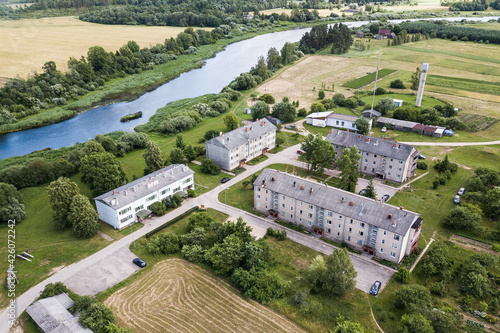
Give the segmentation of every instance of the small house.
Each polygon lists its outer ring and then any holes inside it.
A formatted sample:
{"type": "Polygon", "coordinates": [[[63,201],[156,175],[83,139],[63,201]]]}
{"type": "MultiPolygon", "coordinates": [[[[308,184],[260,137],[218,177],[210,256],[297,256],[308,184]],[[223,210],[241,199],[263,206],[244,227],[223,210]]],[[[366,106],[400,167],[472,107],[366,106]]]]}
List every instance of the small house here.
{"type": "Polygon", "coordinates": [[[382,37],[387,37],[391,34],[391,30],[389,29],[379,29],[378,34],[379,35],[384,36],[382,37]]]}
{"type": "Polygon", "coordinates": [[[251,14],[246,13],[248,14],[243,14],[242,17],[244,19],[251,20],[253,19],[253,15],[251,14]]]}
{"type": "Polygon", "coordinates": [[[317,127],[324,127],[327,125],[326,122],[328,116],[332,113],[334,112],[330,111],[325,111],[323,112],[318,112],[312,113],[306,117],[306,123],[317,127]]]}
{"type": "Polygon", "coordinates": [[[404,102],[403,100],[395,99],[393,99],[393,101],[397,107],[402,107],[404,102]]]}
{"type": "Polygon", "coordinates": [[[364,32],[362,31],[357,31],[355,35],[356,38],[363,38],[364,36],[364,32]]]}

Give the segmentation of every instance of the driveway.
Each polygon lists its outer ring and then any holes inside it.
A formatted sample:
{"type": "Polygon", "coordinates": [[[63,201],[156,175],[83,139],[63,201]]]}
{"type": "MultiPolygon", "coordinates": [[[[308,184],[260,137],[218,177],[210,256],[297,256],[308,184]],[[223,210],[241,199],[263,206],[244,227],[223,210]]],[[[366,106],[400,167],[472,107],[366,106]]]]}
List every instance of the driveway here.
{"type": "MultiPolygon", "coordinates": [[[[374,179],[373,182],[374,187],[377,195],[377,200],[380,200],[383,195],[388,194],[389,194],[391,198],[397,193],[398,189],[398,188],[387,185],[382,183],[382,181],[374,179]]],[[[359,178],[356,187],[356,193],[360,193],[358,192],[365,188],[366,188],[369,183],[368,179],[359,178]]]]}

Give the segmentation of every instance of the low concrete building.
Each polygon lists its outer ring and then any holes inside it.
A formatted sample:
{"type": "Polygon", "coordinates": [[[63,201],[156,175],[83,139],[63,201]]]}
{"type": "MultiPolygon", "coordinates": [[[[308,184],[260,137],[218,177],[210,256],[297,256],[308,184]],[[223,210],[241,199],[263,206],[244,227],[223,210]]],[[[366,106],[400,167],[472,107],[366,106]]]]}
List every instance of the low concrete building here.
{"type": "Polygon", "coordinates": [[[328,135],[327,138],[334,147],[336,152],[336,159],[342,159],[342,150],[346,147],[351,147],[356,146],[360,153],[359,169],[361,173],[385,180],[389,180],[397,183],[401,183],[412,177],[415,173],[419,153],[417,149],[413,146],[396,142],[354,133],[332,129],[328,135]]]}
{"type": "Polygon", "coordinates": [[[394,99],[393,100],[394,104],[398,107],[402,107],[404,102],[404,100],[394,99]]]}
{"type": "Polygon", "coordinates": [[[117,229],[121,229],[137,221],[137,214],[145,210],[150,210],[150,206],[156,202],[161,201],[174,194],[181,191],[185,192],[189,189],[195,189],[194,178],[194,171],[185,165],[181,164],[173,164],[145,176],[113,190],[94,198],[98,214],[100,219],[117,229]]]}
{"type": "Polygon", "coordinates": [[[381,112],[371,109],[370,109],[362,112],[362,116],[368,118],[375,118],[377,119],[382,115],[381,112]]]}
{"type": "Polygon", "coordinates": [[[388,128],[401,131],[410,132],[410,131],[421,134],[440,138],[444,133],[445,129],[444,127],[436,126],[425,125],[415,122],[390,118],[383,117],[379,117],[377,124],[380,126],[385,126],[388,128]]]}
{"type": "MultiPolygon", "coordinates": [[[[306,123],[318,127],[326,127],[326,126],[344,129],[353,131],[357,131],[357,127],[355,123],[359,117],[352,115],[347,115],[343,114],[335,113],[331,111],[324,111],[310,114],[306,118],[306,123]]],[[[373,123],[372,119],[368,119],[369,123],[369,129],[371,129],[373,123]]]]}
{"type": "Polygon", "coordinates": [[[246,163],[248,161],[274,148],[276,136],[276,128],[268,119],[262,119],[238,128],[210,140],[205,143],[207,159],[211,159],[224,170],[231,170],[246,163]]]}
{"type": "Polygon", "coordinates": [[[63,293],[55,296],[42,299],[35,302],[26,309],[27,312],[42,332],[47,333],[92,333],[93,331],[87,328],[83,328],[79,322],[77,317],[72,315],[68,310],[70,308],[74,306],[74,301],[69,297],[67,293],[63,293]]]}
{"type": "Polygon", "coordinates": [[[326,125],[327,117],[332,113],[334,113],[331,111],[326,111],[322,112],[317,112],[309,114],[306,118],[306,123],[317,127],[325,127],[326,125]]]}
{"type": "Polygon", "coordinates": [[[339,243],[346,243],[353,248],[392,262],[399,263],[405,255],[409,255],[417,245],[421,229],[422,221],[419,214],[365,197],[279,171],[268,169],[264,169],[254,183],[254,209],[259,212],[277,217],[282,220],[297,225],[302,225],[305,229],[315,233],[339,243]]]}

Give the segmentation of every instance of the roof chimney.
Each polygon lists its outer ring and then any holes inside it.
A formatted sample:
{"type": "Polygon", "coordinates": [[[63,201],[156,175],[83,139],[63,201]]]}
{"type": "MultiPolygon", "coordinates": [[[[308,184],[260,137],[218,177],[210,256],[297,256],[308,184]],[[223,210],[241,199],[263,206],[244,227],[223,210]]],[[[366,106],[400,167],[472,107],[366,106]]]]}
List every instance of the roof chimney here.
{"type": "Polygon", "coordinates": [[[350,201],[350,206],[353,206],[354,205],[354,201],[350,201]]]}
{"type": "Polygon", "coordinates": [[[370,138],[367,138],[366,141],[368,144],[370,142],[370,138]]]}
{"type": "Polygon", "coordinates": [[[114,189],[113,192],[114,196],[116,193],[116,191],[114,189]]]}
{"type": "Polygon", "coordinates": [[[396,220],[393,220],[392,225],[392,227],[396,227],[397,223],[396,224],[396,220]]]}
{"type": "Polygon", "coordinates": [[[275,177],[272,177],[271,180],[272,181],[274,182],[275,181],[275,177]]]}
{"type": "Polygon", "coordinates": [[[400,207],[401,212],[404,208],[403,206],[400,206],[400,207]]]}
{"type": "Polygon", "coordinates": [[[345,198],[346,197],[342,196],[341,201],[343,204],[345,202],[345,198]]]}
{"type": "Polygon", "coordinates": [[[397,146],[397,144],[395,142],[393,145],[393,148],[396,148],[397,146]]]}
{"type": "Polygon", "coordinates": [[[313,189],[312,187],[310,190],[310,194],[312,194],[314,190],[313,189]]]}
{"type": "Polygon", "coordinates": [[[265,122],[263,120],[261,123],[262,128],[265,124],[265,122]]]}
{"type": "Polygon", "coordinates": [[[230,141],[230,139],[231,138],[227,137],[227,141],[230,141]]]}
{"type": "Polygon", "coordinates": [[[245,128],[246,132],[248,132],[248,127],[245,128]]]}
{"type": "Polygon", "coordinates": [[[388,214],[388,218],[389,220],[392,219],[392,214],[388,214]]]}
{"type": "Polygon", "coordinates": [[[293,187],[296,187],[296,181],[293,182],[293,187]]]}
{"type": "Polygon", "coordinates": [[[304,185],[301,185],[300,189],[303,190],[304,190],[305,186],[304,188],[304,185]]]}

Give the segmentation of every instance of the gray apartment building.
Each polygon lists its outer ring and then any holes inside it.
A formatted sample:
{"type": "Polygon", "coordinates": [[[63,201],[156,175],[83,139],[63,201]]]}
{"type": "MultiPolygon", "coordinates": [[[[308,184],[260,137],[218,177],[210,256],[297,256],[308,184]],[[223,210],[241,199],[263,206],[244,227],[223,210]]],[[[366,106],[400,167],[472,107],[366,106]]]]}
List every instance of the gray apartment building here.
{"type": "Polygon", "coordinates": [[[334,147],[336,152],[336,158],[340,160],[342,148],[356,146],[360,153],[359,169],[361,173],[385,180],[401,183],[412,177],[415,173],[419,153],[417,149],[413,146],[397,142],[344,131],[340,130],[332,129],[328,135],[327,138],[334,147]]]}
{"type": "Polygon", "coordinates": [[[379,258],[398,263],[416,247],[421,230],[422,221],[419,214],[362,196],[286,173],[270,169],[264,169],[254,183],[254,209],[259,212],[277,217],[282,220],[297,225],[303,225],[305,229],[314,232],[339,243],[347,243],[350,247],[366,252],[379,258]]]}
{"type": "Polygon", "coordinates": [[[211,159],[224,170],[231,170],[268,151],[275,147],[276,132],[276,128],[268,119],[262,119],[236,129],[221,135],[210,140],[205,143],[207,159],[211,159]]]}

